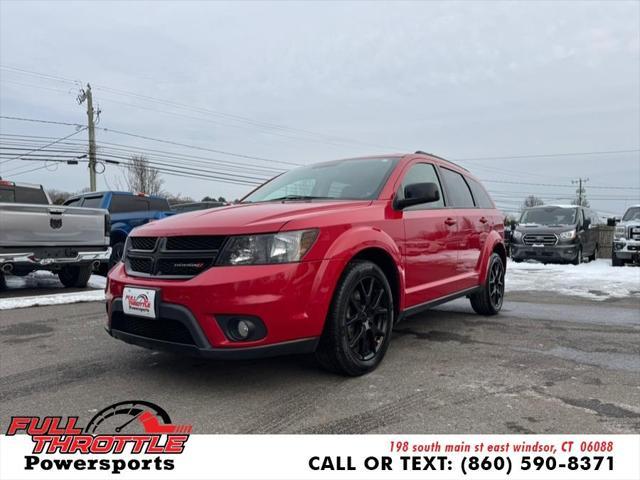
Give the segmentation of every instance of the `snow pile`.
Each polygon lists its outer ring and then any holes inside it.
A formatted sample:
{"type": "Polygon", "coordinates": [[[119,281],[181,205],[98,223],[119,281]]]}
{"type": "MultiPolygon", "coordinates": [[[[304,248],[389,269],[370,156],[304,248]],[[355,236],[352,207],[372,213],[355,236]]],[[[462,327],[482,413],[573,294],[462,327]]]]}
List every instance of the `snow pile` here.
{"type": "Polygon", "coordinates": [[[516,263],[510,260],[507,267],[506,284],[506,291],[548,291],[560,294],[579,296],[597,300],[604,300],[612,298],[635,297],[640,298],[640,268],[632,266],[618,267],[612,267],[609,259],[600,259],[595,261],[579,265],[551,264],[544,265],[539,263],[531,262],[516,263]]]}
{"type": "Polygon", "coordinates": [[[91,276],[88,284],[88,288],[83,291],[66,293],[64,287],[53,273],[45,271],[37,271],[23,277],[13,276],[7,276],[6,281],[9,291],[20,289],[45,289],[50,290],[55,289],[59,289],[60,293],[29,296],[0,299],[0,310],[6,310],[36,306],[66,304],[83,302],[98,301],[104,300],[104,289],[106,285],[106,278],[101,276],[95,275],[91,276]]]}
{"type": "Polygon", "coordinates": [[[37,306],[51,305],[68,304],[83,302],[102,301],[105,299],[104,291],[96,289],[87,289],[86,291],[70,293],[63,293],[47,295],[20,297],[0,299],[0,310],[7,310],[37,306]]]}

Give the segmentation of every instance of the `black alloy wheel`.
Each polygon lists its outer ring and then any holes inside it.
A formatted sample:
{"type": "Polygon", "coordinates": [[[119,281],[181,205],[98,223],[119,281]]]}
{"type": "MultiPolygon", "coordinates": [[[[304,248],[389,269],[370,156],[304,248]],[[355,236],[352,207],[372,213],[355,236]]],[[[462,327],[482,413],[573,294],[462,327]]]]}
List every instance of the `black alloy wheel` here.
{"type": "Polygon", "coordinates": [[[354,376],[362,375],[375,369],[384,357],[389,345],[395,316],[393,294],[388,280],[381,268],[373,262],[365,260],[353,260],[345,269],[336,289],[326,320],[323,332],[316,351],[316,358],[325,369],[345,375],[354,376]]]}
{"type": "Polygon", "coordinates": [[[376,356],[384,342],[388,330],[388,325],[391,320],[390,310],[391,306],[391,301],[384,286],[375,276],[366,276],[360,280],[353,290],[349,298],[345,321],[347,340],[351,352],[362,361],[368,361],[376,356]]]}
{"type": "Polygon", "coordinates": [[[505,287],[505,266],[503,261],[499,254],[493,253],[489,259],[487,275],[485,282],[476,292],[470,295],[470,299],[471,305],[475,312],[479,314],[488,316],[497,314],[502,307],[504,299],[505,287]]]}
{"type": "Polygon", "coordinates": [[[488,284],[489,292],[489,297],[492,307],[496,310],[500,310],[503,302],[505,285],[504,279],[505,273],[504,268],[501,261],[499,262],[493,262],[490,268],[488,284]]]}

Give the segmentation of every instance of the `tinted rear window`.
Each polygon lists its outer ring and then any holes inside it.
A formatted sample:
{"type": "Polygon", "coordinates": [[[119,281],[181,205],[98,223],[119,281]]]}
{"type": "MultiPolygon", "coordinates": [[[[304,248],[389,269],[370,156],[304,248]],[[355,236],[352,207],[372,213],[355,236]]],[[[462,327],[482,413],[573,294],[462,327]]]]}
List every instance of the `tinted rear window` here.
{"type": "Polygon", "coordinates": [[[462,175],[446,168],[441,168],[443,179],[446,186],[447,198],[447,206],[457,208],[473,208],[475,205],[468,185],[462,175]]]}
{"type": "Polygon", "coordinates": [[[13,188],[4,188],[0,187],[0,202],[13,203],[15,202],[15,197],[13,188]]]}
{"type": "Polygon", "coordinates": [[[88,208],[100,208],[102,201],[103,196],[96,196],[94,197],[85,197],[82,206],[88,208]]]}
{"type": "Polygon", "coordinates": [[[15,203],[41,204],[47,204],[49,203],[45,193],[42,189],[16,186],[15,189],[15,203]]]}
{"type": "Polygon", "coordinates": [[[151,200],[150,198],[150,210],[155,210],[166,211],[170,210],[169,202],[165,199],[156,198],[152,198],[151,200]]]}
{"type": "Polygon", "coordinates": [[[66,206],[79,207],[82,200],[82,198],[78,198],[74,199],[68,200],[62,204],[66,206]]]}
{"type": "Polygon", "coordinates": [[[494,205],[490,197],[482,185],[478,182],[471,178],[467,178],[467,182],[471,190],[477,207],[482,208],[489,209],[493,209],[494,205]]]}
{"type": "Polygon", "coordinates": [[[131,195],[113,195],[109,209],[110,213],[121,213],[143,211],[149,211],[149,200],[144,197],[139,197],[131,195]]]}

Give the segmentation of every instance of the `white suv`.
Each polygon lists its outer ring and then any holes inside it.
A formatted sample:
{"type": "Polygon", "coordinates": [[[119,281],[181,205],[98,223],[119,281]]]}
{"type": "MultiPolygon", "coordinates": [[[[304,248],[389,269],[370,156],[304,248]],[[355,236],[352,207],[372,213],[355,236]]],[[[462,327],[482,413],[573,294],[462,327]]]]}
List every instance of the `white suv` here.
{"type": "Polygon", "coordinates": [[[619,224],[615,227],[613,244],[612,249],[612,266],[622,266],[626,263],[640,263],[640,205],[635,205],[628,208],[619,224]]]}

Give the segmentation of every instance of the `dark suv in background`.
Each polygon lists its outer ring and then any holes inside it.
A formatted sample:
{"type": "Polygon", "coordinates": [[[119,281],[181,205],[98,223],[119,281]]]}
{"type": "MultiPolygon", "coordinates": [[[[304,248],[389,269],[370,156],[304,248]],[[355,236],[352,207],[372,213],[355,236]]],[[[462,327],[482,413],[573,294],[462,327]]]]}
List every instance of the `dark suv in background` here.
{"type": "Polygon", "coordinates": [[[590,261],[597,259],[598,243],[598,233],[595,227],[602,222],[596,212],[588,208],[571,205],[544,205],[525,209],[522,214],[518,224],[512,232],[511,239],[511,255],[513,260],[517,262],[529,259],[537,260],[547,264],[553,262],[560,263],[570,262],[577,265],[585,259],[590,261]]]}

